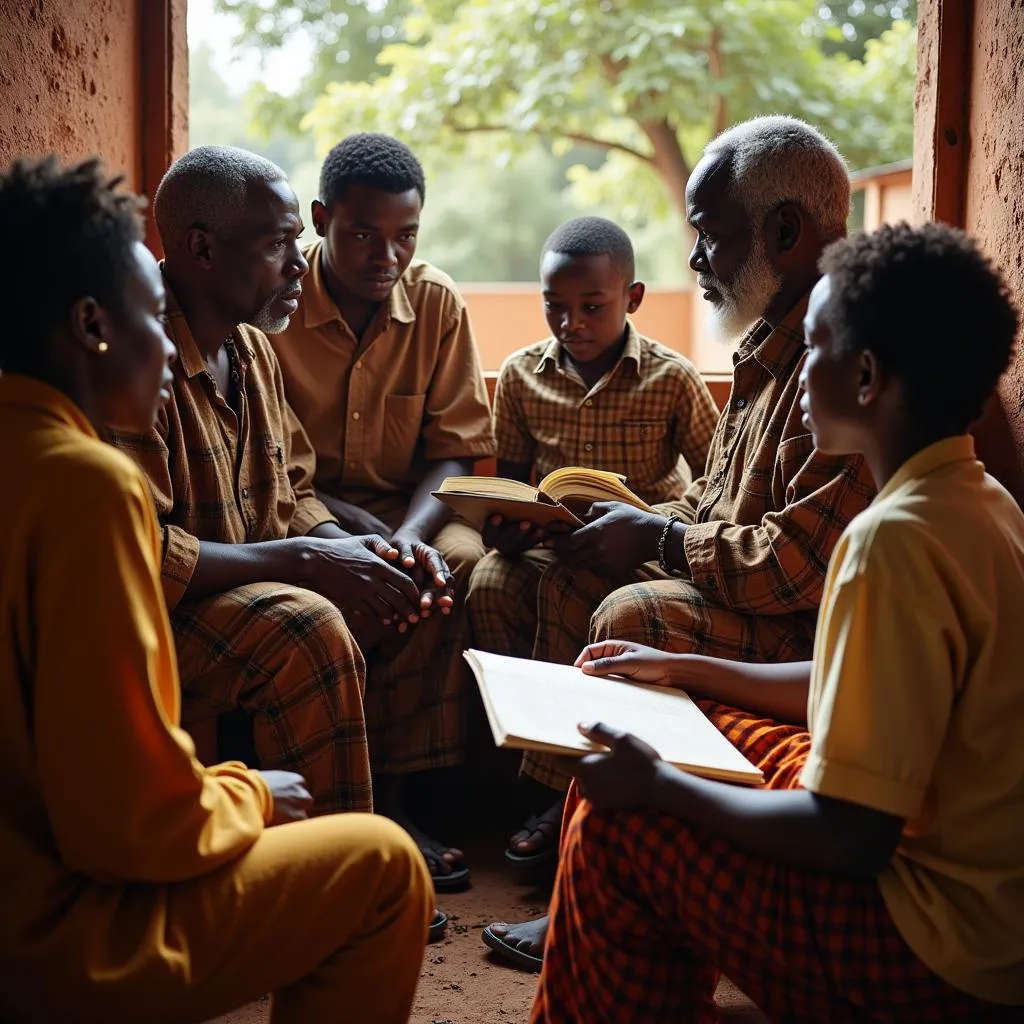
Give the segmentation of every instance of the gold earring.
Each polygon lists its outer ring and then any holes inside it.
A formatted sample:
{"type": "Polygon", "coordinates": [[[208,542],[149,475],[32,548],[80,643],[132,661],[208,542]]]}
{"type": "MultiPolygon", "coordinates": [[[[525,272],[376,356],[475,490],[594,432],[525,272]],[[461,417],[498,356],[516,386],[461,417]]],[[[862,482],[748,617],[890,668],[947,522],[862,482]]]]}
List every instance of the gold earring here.
{"type": "Polygon", "coordinates": [[[109,346],[105,341],[100,341],[97,346],[97,350],[100,354],[107,353],[109,346]]]}

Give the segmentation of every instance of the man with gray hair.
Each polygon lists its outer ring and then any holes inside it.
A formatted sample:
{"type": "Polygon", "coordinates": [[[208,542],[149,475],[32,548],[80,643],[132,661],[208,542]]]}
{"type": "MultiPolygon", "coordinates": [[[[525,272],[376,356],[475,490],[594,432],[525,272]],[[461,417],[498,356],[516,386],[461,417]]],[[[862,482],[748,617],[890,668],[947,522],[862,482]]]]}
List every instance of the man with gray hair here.
{"type": "Polygon", "coordinates": [[[379,536],[349,537],[314,494],[312,448],[285,399],[282,374],[265,332],[283,331],[295,309],[308,266],[297,242],[303,228],[297,200],[281,169],[260,156],[232,147],[208,146],[192,150],[170,167],[155,196],[155,216],[167,258],[162,266],[168,294],[168,330],[178,349],[171,396],[151,434],[114,438],[147,474],[163,533],[162,579],[175,637],[183,694],[183,721],[187,727],[238,707],[252,717],[255,749],[261,768],[292,770],[305,778],[317,813],[371,809],[371,782],[362,701],[365,679],[363,652],[386,621],[407,621],[418,610],[419,591],[409,576],[389,564],[399,553],[379,536]]]}
{"type": "MultiPolygon", "coordinates": [[[[845,164],[834,146],[814,128],[792,117],[759,117],[729,129],[709,144],[687,184],[687,217],[697,236],[689,261],[720,335],[737,341],[731,395],[713,436],[705,470],[679,501],[657,506],[653,514],[618,503],[595,503],[583,528],[551,539],[560,556],[541,579],[534,658],[572,664],[588,642],[615,640],[745,662],[786,662],[810,659],[828,559],[846,524],[870,503],[875,490],[861,458],[817,453],[799,406],[799,375],[804,356],[803,319],[823,248],[846,233],[850,188],[845,164]]],[[[483,941],[522,966],[539,969],[546,919],[512,927],[501,923],[484,930],[483,941]]],[[[520,855],[555,855],[562,799],[512,837],[510,849],[520,855]]],[[[522,770],[550,788],[565,791],[570,778],[556,758],[527,754],[522,770]]]]}

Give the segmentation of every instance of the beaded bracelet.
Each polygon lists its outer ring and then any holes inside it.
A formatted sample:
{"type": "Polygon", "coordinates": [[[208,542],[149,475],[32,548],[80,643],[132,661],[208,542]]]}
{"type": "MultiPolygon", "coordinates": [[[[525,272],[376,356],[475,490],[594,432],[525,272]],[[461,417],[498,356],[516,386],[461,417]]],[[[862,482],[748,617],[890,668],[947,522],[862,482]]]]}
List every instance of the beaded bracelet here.
{"type": "Polygon", "coordinates": [[[669,516],[660,536],[658,546],[658,563],[660,568],[668,574],[677,576],[681,575],[680,571],[669,566],[665,559],[665,551],[666,545],[672,526],[676,523],[681,521],[680,517],[672,515],[669,516]]]}

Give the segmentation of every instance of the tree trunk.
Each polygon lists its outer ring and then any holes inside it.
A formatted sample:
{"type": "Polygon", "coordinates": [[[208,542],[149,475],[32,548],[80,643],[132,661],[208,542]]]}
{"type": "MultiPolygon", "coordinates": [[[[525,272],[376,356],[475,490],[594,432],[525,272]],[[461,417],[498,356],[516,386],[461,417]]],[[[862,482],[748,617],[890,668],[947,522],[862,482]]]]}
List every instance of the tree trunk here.
{"type": "Polygon", "coordinates": [[[687,223],[685,193],[691,169],[681,149],[675,129],[665,118],[657,121],[642,121],[637,123],[652,145],[654,166],[679,216],[682,229],[683,243],[688,253],[694,242],[694,233],[687,223]]]}

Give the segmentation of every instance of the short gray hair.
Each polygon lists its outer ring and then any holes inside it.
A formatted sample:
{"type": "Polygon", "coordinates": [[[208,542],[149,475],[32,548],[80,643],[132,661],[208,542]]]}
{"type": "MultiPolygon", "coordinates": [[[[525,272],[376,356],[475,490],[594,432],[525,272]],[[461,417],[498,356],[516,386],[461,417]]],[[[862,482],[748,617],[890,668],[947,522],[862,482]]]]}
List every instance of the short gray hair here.
{"type": "Polygon", "coordinates": [[[222,234],[229,230],[244,212],[249,188],[254,183],[271,183],[287,179],[284,172],[274,163],[256,154],[240,148],[228,146],[202,146],[191,150],[171,165],[158,186],[154,200],[154,217],[165,249],[173,248],[182,242],[189,228],[201,227],[212,232],[222,234]]]}
{"type": "Polygon", "coordinates": [[[850,206],[850,182],[846,163],[836,147],[816,128],[796,118],[776,115],[757,117],[733,126],[712,140],[704,150],[704,155],[729,157],[732,172],[730,191],[752,217],[760,219],[784,202],[795,202],[811,217],[824,241],[830,242],[845,235],[850,206]]]}

